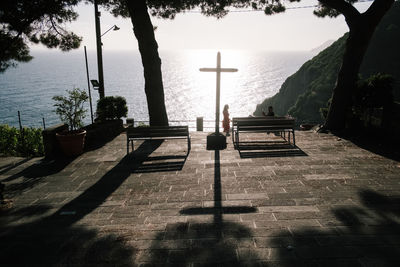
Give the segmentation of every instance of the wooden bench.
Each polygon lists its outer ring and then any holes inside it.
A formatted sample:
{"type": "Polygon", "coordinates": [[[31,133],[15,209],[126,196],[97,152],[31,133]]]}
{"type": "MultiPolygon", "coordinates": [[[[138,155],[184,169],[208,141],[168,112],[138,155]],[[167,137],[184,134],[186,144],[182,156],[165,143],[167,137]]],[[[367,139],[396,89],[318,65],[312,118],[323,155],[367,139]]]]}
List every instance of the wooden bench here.
{"type": "Polygon", "coordinates": [[[291,143],[291,135],[293,142],[293,146],[295,146],[295,133],[294,129],[295,125],[295,119],[291,117],[269,117],[264,116],[260,117],[237,117],[232,119],[232,140],[235,145],[238,145],[240,140],[240,133],[248,132],[246,133],[257,133],[261,132],[268,133],[270,132],[279,134],[282,138],[291,143]],[[286,140],[286,132],[288,137],[286,140]]]}
{"type": "Polygon", "coordinates": [[[133,142],[135,140],[140,140],[163,139],[187,139],[188,147],[187,156],[191,149],[191,144],[188,126],[161,126],[139,127],[131,127],[133,126],[127,128],[126,134],[127,136],[127,154],[129,154],[129,143],[131,143],[132,151],[134,151],[134,147],[133,142]]]}

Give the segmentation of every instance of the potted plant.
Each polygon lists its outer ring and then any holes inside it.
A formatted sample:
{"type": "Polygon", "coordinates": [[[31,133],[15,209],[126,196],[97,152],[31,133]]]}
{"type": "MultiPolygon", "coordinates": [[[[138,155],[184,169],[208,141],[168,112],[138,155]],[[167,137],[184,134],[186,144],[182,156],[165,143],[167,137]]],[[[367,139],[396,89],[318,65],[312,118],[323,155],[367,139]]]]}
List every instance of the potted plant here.
{"type": "Polygon", "coordinates": [[[127,107],[125,98],[120,96],[107,96],[97,101],[97,106],[95,123],[84,127],[87,132],[85,145],[85,149],[97,148],[103,145],[107,142],[113,139],[117,136],[124,130],[123,125],[122,117],[126,117],[128,109],[127,107]]]}
{"type": "Polygon", "coordinates": [[[86,131],[81,129],[83,126],[83,119],[85,118],[87,110],[83,107],[84,103],[88,100],[88,96],[85,91],[79,89],[79,88],[75,88],[71,90],[67,90],[68,95],[66,96],[59,95],[52,98],[56,103],[53,105],[56,107],[55,112],[59,115],[62,122],[66,123],[69,127],[68,131],[61,132],[56,134],[56,136],[62,150],[66,156],[77,156],[83,152],[84,143],[86,134],[86,131]]]}
{"type": "Polygon", "coordinates": [[[96,116],[97,114],[97,120],[102,121],[115,120],[119,120],[123,117],[126,117],[127,115],[128,110],[125,98],[120,96],[108,96],[98,100],[97,105],[96,116]]]}

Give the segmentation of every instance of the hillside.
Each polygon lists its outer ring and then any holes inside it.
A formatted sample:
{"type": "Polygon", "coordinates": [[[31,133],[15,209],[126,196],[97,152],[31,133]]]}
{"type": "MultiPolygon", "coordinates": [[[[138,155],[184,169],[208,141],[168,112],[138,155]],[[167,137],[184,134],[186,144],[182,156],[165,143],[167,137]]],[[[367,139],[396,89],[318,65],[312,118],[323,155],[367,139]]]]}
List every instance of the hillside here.
{"type": "MultiPolygon", "coordinates": [[[[331,95],[341,63],[344,50],[347,33],[312,59],[308,61],[294,74],[287,78],[276,95],[270,98],[265,99],[261,104],[257,105],[254,115],[258,116],[262,114],[262,110],[266,110],[269,105],[273,106],[276,114],[281,115],[289,114],[297,118],[298,122],[321,122],[322,120],[319,109],[325,106],[331,95]]],[[[360,70],[360,76],[365,79],[372,74],[380,72],[390,74],[395,78],[394,89],[395,99],[400,102],[400,52],[398,48],[400,45],[400,2],[395,2],[394,6],[385,16],[375,32],[368,49],[360,70]]]]}
{"type": "Polygon", "coordinates": [[[314,54],[316,54],[322,51],[327,48],[335,42],[335,40],[328,40],[326,41],[322,44],[317,47],[314,48],[309,51],[313,53],[314,54]]]}

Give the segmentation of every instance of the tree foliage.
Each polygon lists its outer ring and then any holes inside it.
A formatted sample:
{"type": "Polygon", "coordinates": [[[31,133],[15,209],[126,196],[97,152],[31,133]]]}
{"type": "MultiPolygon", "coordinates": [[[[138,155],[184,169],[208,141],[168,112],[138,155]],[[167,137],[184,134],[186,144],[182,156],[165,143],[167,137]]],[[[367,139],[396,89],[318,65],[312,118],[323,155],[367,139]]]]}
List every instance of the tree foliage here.
{"type": "Polygon", "coordinates": [[[0,3],[0,72],[4,72],[9,67],[16,66],[18,62],[25,62],[32,59],[29,53],[29,43],[42,44],[49,48],[58,48],[64,51],[78,48],[82,39],[74,33],[66,29],[65,23],[74,21],[79,16],[72,8],[77,5],[80,0],[57,0],[53,1],[43,0],[2,0],[0,3]]]}
{"type": "Polygon", "coordinates": [[[68,96],[61,96],[63,95],[54,96],[53,99],[55,102],[54,107],[56,107],[55,111],[60,117],[61,121],[68,124],[70,131],[79,130],[83,125],[83,119],[85,118],[87,110],[83,106],[86,101],[88,100],[88,96],[86,92],[78,88],[75,88],[71,90],[67,90],[68,96]]]}
{"type": "Polygon", "coordinates": [[[97,117],[98,120],[103,121],[110,120],[119,119],[123,117],[126,117],[127,115],[128,110],[126,100],[124,97],[118,96],[107,96],[103,98],[98,100],[97,105],[96,113],[97,117]]]}
{"type": "MultiPolygon", "coordinates": [[[[223,0],[219,1],[213,0],[146,0],[150,15],[160,18],[169,19],[174,19],[177,14],[186,12],[187,11],[195,9],[199,9],[203,15],[221,18],[228,14],[230,8],[235,8],[239,9],[244,8],[251,8],[255,10],[264,10],[264,13],[268,15],[283,12],[286,10],[284,3],[287,2],[299,2],[302,0],[223,0]]],[[[100,0],[97,2],[109,10],[113,14],[116,16],[130,17],[127,6],[127,1],[121,0],[100,0]]]]}

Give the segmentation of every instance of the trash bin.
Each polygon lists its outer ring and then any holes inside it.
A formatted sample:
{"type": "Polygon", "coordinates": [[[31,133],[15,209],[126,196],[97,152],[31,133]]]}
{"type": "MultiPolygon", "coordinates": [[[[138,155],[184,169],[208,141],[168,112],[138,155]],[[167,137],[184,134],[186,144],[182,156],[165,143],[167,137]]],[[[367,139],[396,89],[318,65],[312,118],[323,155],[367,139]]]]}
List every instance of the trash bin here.
{"type": "Polygon", "coordinates": [[[203,131],[203,117],[197,117],[196,122],[196,127],[197,131],[203,131]]]}
{"type": "Polygon", "coordinates": [[[126,121],[127,126],[133,127],[134,125],[134,118],[127,118],[126,121]]]}

